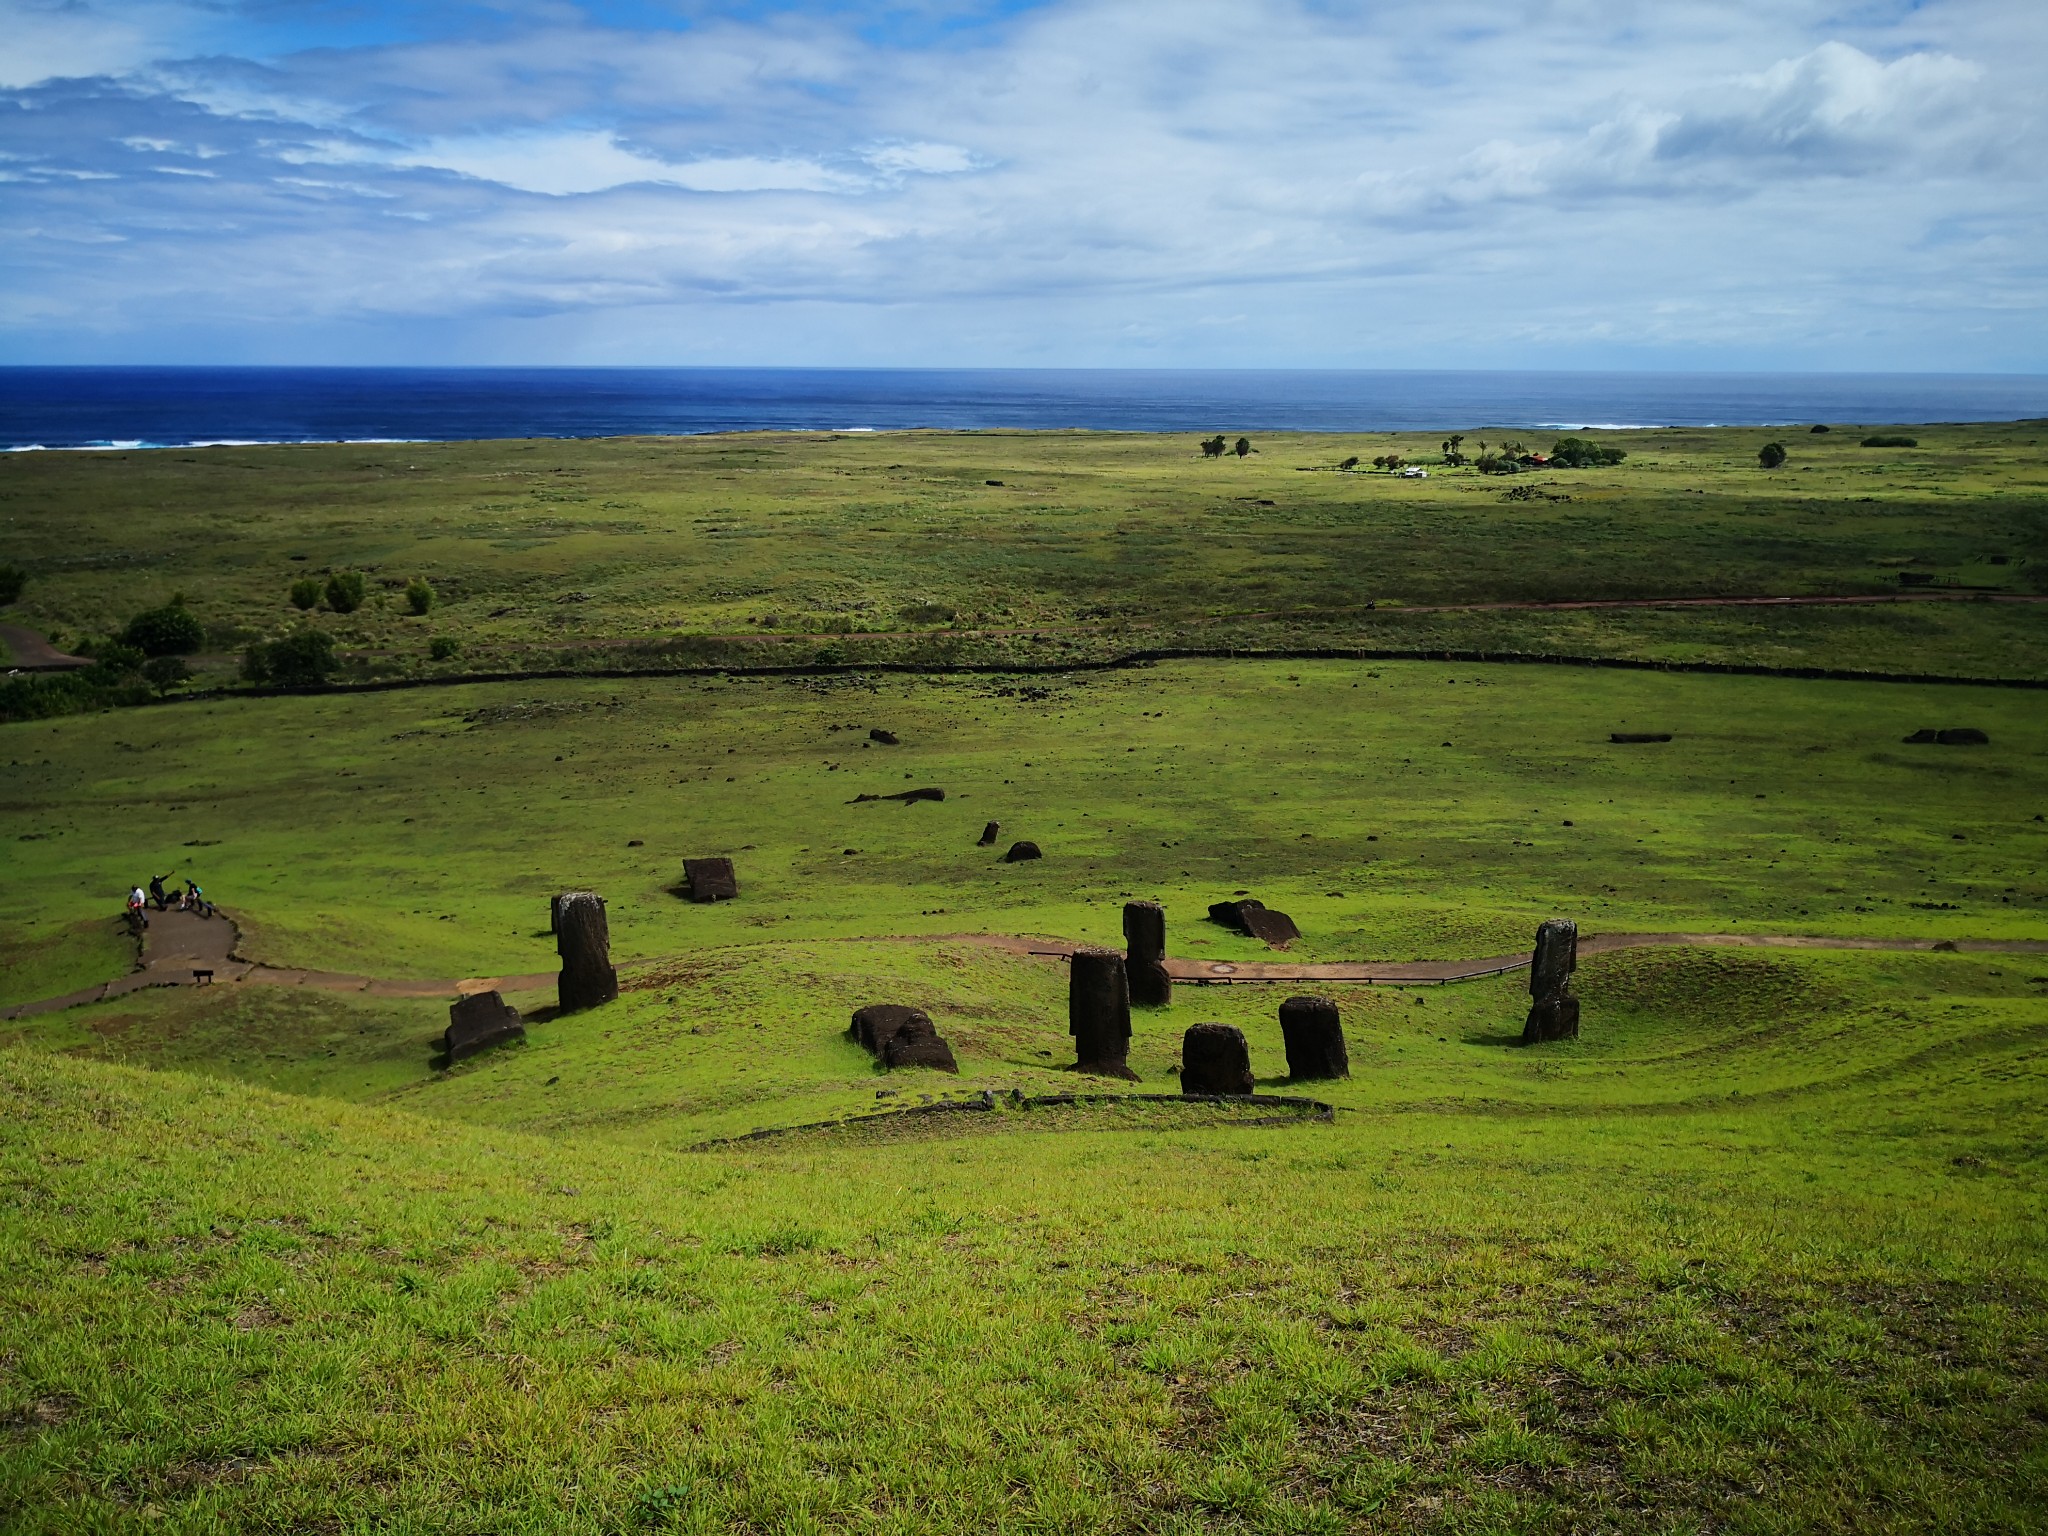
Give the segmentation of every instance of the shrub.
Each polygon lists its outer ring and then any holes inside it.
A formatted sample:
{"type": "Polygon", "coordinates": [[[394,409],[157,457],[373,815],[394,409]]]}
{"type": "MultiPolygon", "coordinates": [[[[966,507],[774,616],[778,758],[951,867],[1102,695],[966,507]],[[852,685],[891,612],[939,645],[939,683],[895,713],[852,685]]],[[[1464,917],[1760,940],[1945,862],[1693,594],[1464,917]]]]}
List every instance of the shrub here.
{"type": "Polygon", "coordinates": [[[335,572],[329,576],[325,586],[325,596],[329,606],[335,613],[348,614],[360,608],[365,598],[366,587],[364,577],[358,572],[335,572]]]}
{"type": "Polygon", "coordinates": [[[117,641],[103,642],[93,649],[95,664],[91,670],[100,683],[109,683],[132,677],[141,671],[147,658],[144,652],[135,646],[117,641]]]}
{"type": "Polygon", "coordinates": [[[1815,424],[1808,429],[1811,434],[1826,434],[1831,432],[1831,427],[1825,424],[1815,424]]]}
{"type": "Polygon", "coordinates": [[[1766,444],[1758,452],[1758,460],[1761,467],[1766,470],[1774,470],[1780,467],[1787,461],[1787,451],[1783,444],[1775,441],[1766,444]]]}
{"type": "Polygon", "coordinates": [[[171,690],[189,681],[192,674],[182,658],[174,654],[152,658],[142,666],[142,677],[162,696],[167,696],[171,690]]]}
{"type": "Polygon", "coordinates": [[[26,584],[28,574],[21,567],[10,565],[0,565],[0,605],[10,604],[18,600],[26,584]]]}
{"type": "Polygon", "coordinates": [[[1476,467],[1481,474],[1512,474],[1519,473],[1522,467],[1514,457],[1489,452],[1481,455],[1476,462],[1476,467]]]}
{"type": "Polygon", "coordinates": [[[201,649],[204,643],[204,627],[185,607],[182,595],[175,595],[170,602],[159,608],[144,611],[131,619],[120,639],[125,643],[138,649],[147,657],[190,654],[201,649]]]}
{"type": "Polygon", "coordinates": [[[452,636],[441,635],[432,638],[429,647],[430,658],[436,662],[449,660],[459,655],[461,647],[458,641],[452,636]]]}
{"type": "Polygon", "coordinates": [[[289,597],[293,606],[302,611],[310,610],[319,603],[323,590],[323,584],[318,577],[297,578],[290,586],[289,597]]]}
{"type": "Polygon", "coordinates": [[[1614,446],[1596,443],[1576,436],[1560,438],[1553,446],[1549,458],[1553,465],[1574,468],[1610,466],[1619,464],[1627,457],[1626,451],[1614,446]]]}
{"type": "Polygon", "coordinates": [[[435,599],[434,588],[424,578],[415,578],[406,586],[405,591],[410,612],[416,616],[424,616],[432,609],[435,599]]]}
{"type": "Polygon", "coordinates": [[[335,665],[333,637],[318,628],[306,627],[276,640],[252,644],[243,656],[242,675],[246,680],[256,683],[270,683],[285,687],[317,686],[325,682],[335,665]]]}
{"type": "Polygon", "coordinates": [[[1891,434],[1877,434],[1868,436],[1861,440],[1861,446],[1868,447],[1895,448],[1918,448],[1917,439],[1910,436],[1891,434]]]}

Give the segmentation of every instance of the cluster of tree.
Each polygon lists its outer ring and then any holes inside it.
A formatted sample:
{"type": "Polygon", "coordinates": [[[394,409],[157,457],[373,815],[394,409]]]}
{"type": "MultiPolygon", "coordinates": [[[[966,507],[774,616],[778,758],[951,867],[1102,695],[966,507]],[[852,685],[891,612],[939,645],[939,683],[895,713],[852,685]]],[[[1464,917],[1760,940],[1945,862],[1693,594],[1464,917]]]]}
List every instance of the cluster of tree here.
{"type": "Polygon", "coordinates": [[[336,663],[333,637],[321,629],[306,626],[273,640],[256,642],[248,647],[242,659],[241,674],[248,682],[285,687],[308,687],[323,684],[334,670],[336,663]]]}
{"type": "Polygon", "coordinates": [[[1442,462],[1449,466],[1461,466],[1470,461],[1461,453],[1464,434],[1454,434],[1442,442],[1441,446],[1442,462]]]}
{"type": "Polygon", "coordinates": [[[1215,437],[1201,441],[1199,445],[1203,456],[1209,458],[1221,457],[1227,452],[1233,452],[1240,460],[1257,451],[1248,438],[1239,437],[1233,445],[1228,444],[1224,435],[1218,433],[1215,437]]]}
{"type": "Polygon", "coordinates": [[[121,645],[134,648],[145,658],[165,658],[192,654],[202,649],[205,642],[204,626],[188,609],[183,593],[174,593],[167,604],[135,614],[118,637],[121,645]]]}
{"type": "Polygon", "coordinates": [[[1573,436],[1557,439],[1548,457],[1549,465],[1572,468],[1616,466],[1625,460],[1627,453],[1621,448],[1573,436]]]}
{"type": "Polygon", "coordinates": [[[1400,454],[1390,454],[1375,457],[1371,462],[1375,468],[1390,472],[1399,470],[1405,466],[1407,461],[1400,454]]]}

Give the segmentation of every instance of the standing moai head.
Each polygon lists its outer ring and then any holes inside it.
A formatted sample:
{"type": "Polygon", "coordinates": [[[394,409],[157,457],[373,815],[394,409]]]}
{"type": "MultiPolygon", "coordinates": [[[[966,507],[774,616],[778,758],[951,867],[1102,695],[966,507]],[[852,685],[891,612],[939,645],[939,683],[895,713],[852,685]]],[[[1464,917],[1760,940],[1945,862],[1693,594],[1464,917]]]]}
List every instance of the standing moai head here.
{"type": "Polygon", "coordinates": [[[1126,1061],[1131,1030],[1129,989],[1123,956],[1110,949],[1086,948],[1075,951],[1070,963],[1069,1030],[1075,1041],[1076,1071],[1136,1080],[1126,1061]]]}
{"type": "Polygon", "coordinates": [[[1127,948],[1127,980],[1132,1003],[1143,1006],[1166,1006],[1172,1002],[1172,981],[1165,967],[1165,914],[1161,905],[1151,901],[1127,902],[1123,910],[1123,927],[1127,948]]]}
{"type": "Polygon", "coordinates": [[[977,846],[984,847],[992,846],[996,842],[1000,829],[1000,823],[996,821],[989,821],[985,825],[982,833],[977,842],[977,846]]]}
{"type": "Polygon", "coordinates": [[[554,898],[554,924],[561,969],[558,981],[559,1011],[569,1013],[615,1000],[618,995],[617,975],[609,960],[609,937],[604,899],[590,892],[569,892],[554,898]]]}
{"type": "Polygon", "coordinates": [[[1533,1000],[1522,1039],[1525,1045],[1578,1037],[1579,1028],[1579,1000],[1570,994],[1570,980],[1576,965],[1577,927],[1572,920],[1554,919],[1543,922],[1537,932],[1531,965],[1530,992],[1533,1000]]]}
{"type": "Polygon", "coordinates": [[[1246,1039],[1239,1028],[1219,1023],[1202,1023],[1191,1026],[1184,1034],[1180,1076],[1183,1095],[1211,1094],[1249,1096],[1255,1091],[1246,1039]]]}
{"type": "Polygon", "coordinates": [[[1336,1003],[1326,998],[1305,995],[1287,998],[1279,1007],[1279,1016],[1290,1077],[1299,1080],[1349,1077],[1348,1052],[1336,1003]]]}

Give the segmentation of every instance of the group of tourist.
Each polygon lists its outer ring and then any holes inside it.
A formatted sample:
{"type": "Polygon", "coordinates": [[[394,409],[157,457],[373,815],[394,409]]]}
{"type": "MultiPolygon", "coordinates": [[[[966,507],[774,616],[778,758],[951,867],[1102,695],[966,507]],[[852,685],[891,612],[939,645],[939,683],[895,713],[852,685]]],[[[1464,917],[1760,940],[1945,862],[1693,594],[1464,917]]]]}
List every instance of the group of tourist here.
{"type": "Polygon", "coordinates": [[[176,881],[174,873],[149,878],[147,893],[141,885],[132,888],[127,901],[127,910],[130,922],[143,929],[148,926],[148,912],[152,907],[159,912],[171,910],[196,912],[207,917],[214,916],[214,908],[199,885],[188,877],[184,882],[182,890],[174,890],[166,883],[176,881]]]}

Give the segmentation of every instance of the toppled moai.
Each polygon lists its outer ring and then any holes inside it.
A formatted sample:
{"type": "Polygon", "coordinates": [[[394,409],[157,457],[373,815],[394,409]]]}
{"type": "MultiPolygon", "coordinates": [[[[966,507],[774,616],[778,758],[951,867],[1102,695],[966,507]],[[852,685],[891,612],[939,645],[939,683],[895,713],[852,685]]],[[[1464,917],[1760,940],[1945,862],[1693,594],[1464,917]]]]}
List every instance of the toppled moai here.
{"type": "Polygon", "coordinates": [[[1522,1043],[1533,1044],[1579,1037],[1580,1000],[1570,994],[1570,980],[1576,965],[1577,925],[1571,920],[1555,919],[1542,922],[1537,932],[1531,967],[1530,990],[1533,1002],[1526,1020],[1522,1043]]]}
{"type": "Polygon", "coordinates": [[[1075,1041],[1075,1071],[1136,1081],[1138,1076],[1127,1066],[1128,1043],[1131,1035],[1129,990],[1123,956],[1110,949],[1082,948],[1071,956],[1069,1000],[1070,1032],[1075,1041]]]}
{"type": "Polygon", "coordinates": [[[942,801],[946,798],[944,789],[939,787],[928,787],[890,794],[866,793],[859,794],[849,803],[856,804],[883,801],[894,801],[908,804],[923,801],[942,801]]]}
{"type": "Polygon", "coordinates": [[[1165,966],[1165,914],[1159,902],[1133,901],[1125,904],[1123,911],[1123,929],[1127,947],[1126,961],[1127,983],[1132,1003],[1141,1006],[1167,1006],[1172,1001],[1172,982],[1165,966]]]}
{"type": "Polygon", "coordinates": [[[1348,1052],[1336,1003],[1324,997],[1303,995],[1288,998],[1280,1005],[1279,1014],[1290,1078],[1300,1080],[1348,1077],[1348,1052]]]}
{"type": "Polygon", "coordinates": [[[570,1013],[616,1000],[619,992],[616,972],[609,960],[609,936],[604,899],[591,892],[569,892],[554,898],[554,926],[561,966],[558,982],[559,1011],[570,1013]]]}
{"type": "Polygon", "coordinates": [[[1003,857],[1005,862],[1012,863],[1041,859],[1042,855],[1038,845],[1031,841],[1019,841],[1012,844],[1003,857]]]}
{"type": "Polygon", "coordinates": [[[524,1038],[525,1033],[520,1014],[503,1000],[496,990],[463,995],[449,1009],[449,1023],[441,1042],[443,1055],[449,1064],[504,1042],[524,1038]]]}
{"type": "Polygon", "coordinates": [[[887,729],[877,727],[870,730],[868,734],[869,740],[875,743],[883,745],[899,745],[899,738],[895,733],[887,729]]]}
{"type": "Polygon", "coordinates": [[[1301,937],[1298,927],[1287,914],[1265,907],[1262,902],[1250,898],[1214,903],[1208,908],[1210,920],[1279,949],[1301,937]]]}
{"type": "Polygon", "coordinates": [[[1248,1046],[1241,1029],[1220,1023],[1197,1023],[1184,1033],[1180,1076],[1183,1095],[1251,1095],[1256,1089],[1250,1066],[1248,1046]]]}
{"type": "Polygon", "coordinates": [[[1988,733],[1976,728],[1952,728],[1942,729],[1924,728],[1903,739],[1905,744],[1976,745],[1989,745],[1988,733]]]}
{"type": "Polygon", "coordinates": [[[736,899],[739,893],[735,869],[729,857],[709,857],[684,860],[685,881],[690,900],[699,904],[736,899]]]}
{"type": "Polygon", "coordinates": [[[1612,732],[1609,741],[1614,744],[1650,744],[1669,743],[1673,738],[1671,732],[1612,732]]]}
{"type": "Polygon", "coordinates": [[[870,1004],[853,1013],[847,1034],[876,1057],[885,1070],[918,1065],[958,1074],[958,1066],[948,1043],[938,1034],[929,1016],[923,1010],[896,1004],[870,1004]]]}
{"type": "Polygon", "coordinates": [[[993,846],[997,839],[1000,829],[1000,823],[996,821],[988,821],[985,826],[977,842],[978,847],[988,847],[993,846]]]}

